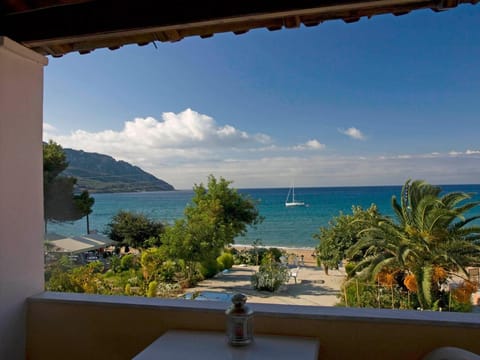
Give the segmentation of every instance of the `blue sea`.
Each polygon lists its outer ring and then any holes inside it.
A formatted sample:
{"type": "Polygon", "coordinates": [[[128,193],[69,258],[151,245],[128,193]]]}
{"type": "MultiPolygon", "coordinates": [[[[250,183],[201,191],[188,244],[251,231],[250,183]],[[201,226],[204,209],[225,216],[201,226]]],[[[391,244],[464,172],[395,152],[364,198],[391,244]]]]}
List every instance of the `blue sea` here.
{"type": "MultiPolygon", "coordinates": [[[[363,187],[339,187],[295,188],[295,194],[296,200],[303,201],[308,205],[304,207],[285,207],[285,201],[289,188],[259,189],[238,189],[240,193],[248,195],[258,202],[258,209],[265,220],[255,228],[250,228],[246,236],[239,237],[234,241],[238,244],[249,244],[258,239],[263,245],[285,247],[314,247],[318,244],[318,240],[313,239],[312,235],[318,232],[319,228],[328,224],[329,220],[340,212],[351,213],[352,205],[357,205],[367,208],[373,203],[377,205],[382,214],[392,216],[391,201],[392,195],[400,196],[401,186],[367,186],[363,187]]],[[[145,214],[152,218],[171,224],[175,220],[183,217],[184,208],[191,200],[194,191],[183,191],[159,192],[93,194],[95,201],[93,212],[90,216],[90,228],[103,232],[114,215],[120,210],[140,212],[145,214]]],[[[85,218],[76,222],[59,224],[49,223],[47,231],[67,235],[81,235],[86,233],[86,222],[85,218]]],[[[444,192],[461,191],[473,194],[473,199],[480,202],[480,185],[445,185],[441,188],[444,192]]],[[[471,213],[480,215],[480,207],[471,213]]]]}

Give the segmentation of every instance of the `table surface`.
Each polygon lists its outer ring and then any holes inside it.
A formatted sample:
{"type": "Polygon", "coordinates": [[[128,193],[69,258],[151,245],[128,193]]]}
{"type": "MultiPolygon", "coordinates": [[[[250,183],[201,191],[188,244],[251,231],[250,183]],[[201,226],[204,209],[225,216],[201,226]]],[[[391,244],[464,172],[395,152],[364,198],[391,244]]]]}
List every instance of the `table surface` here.
{"type": "Polygon", "coordinates": [[[273,360],[318,359],[319,342],[316,338],[311,338],[265,335],[256,335],[252,344],[241,347],[233,347],[228,344],[226,335],[220,332],[198,331],[189,331],[171,330],[161,336],[134,358],[134,360],[148,360],[152,359],[177,360],[200,359],[219,360],[273,360]]]}

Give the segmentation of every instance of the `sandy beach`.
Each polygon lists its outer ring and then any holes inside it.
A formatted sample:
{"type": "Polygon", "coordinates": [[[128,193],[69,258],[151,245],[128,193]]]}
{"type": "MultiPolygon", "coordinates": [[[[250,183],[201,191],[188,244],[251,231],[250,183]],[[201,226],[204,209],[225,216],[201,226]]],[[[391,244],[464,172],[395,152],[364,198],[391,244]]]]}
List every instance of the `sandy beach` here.
{"type": "MultiPolygon", "coordinates": [[[[274,247],[279,249],[285,251],[291,261],[293,256],[297,256],[299,260],[303,259],[305,265],[316,266],[316,259],[314,255],[315,248],[295,248],[276,246],[260,246],[263,248],[267,248],[274,247]]],[[[250,249],[253,247],[250,245],[238,245],[236,244],[231,247],[240,250],[246,249],[250,249]]]]}
{"type": "MultiPolygon", "coordinates": [[[[289,255],[289,262],[292,263],[295,255],[300,260],[303,254],[303,264],[299,261],[299,269],[296,281],[293,277],[275,293],[271,293],[266,291],[258,291],[253,288],[250,282],[250,277],[258,270],[258,266],[235,265],[229,270],[218,274],[213,278],[201,282],[195,287],[187,290],[187,292],[205,291],[224,292],[234,293],[241,292],[248,296],[248,301],[252,303],[265,303],[325,306],[334,306],[338,301],[337,295],[339,294],[342,283],[345,277],[345,273],[343,268],[336,270],[329,270],[328,277],[321,268],[316,265],[315,257],[312,257],[313,249],[284,248],[289,255]]],[[[240,248],[243,246],[234,246],[240,248]]]]}

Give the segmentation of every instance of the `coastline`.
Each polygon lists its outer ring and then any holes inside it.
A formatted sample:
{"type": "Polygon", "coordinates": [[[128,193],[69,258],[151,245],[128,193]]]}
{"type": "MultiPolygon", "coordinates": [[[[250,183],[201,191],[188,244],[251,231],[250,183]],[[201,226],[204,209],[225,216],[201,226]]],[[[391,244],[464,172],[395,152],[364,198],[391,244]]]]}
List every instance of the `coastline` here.
{"type": "MultiPolygon", "coordinates": [[[[257,248],[277,248],[284,251],[289,255],[297,256],[298,259],[301,259],[303,255],[304,266],[316,266],[316,258],[314,255],[315,248],[311,247],[294,247],[262,245],[263,246],[257,246],[257,248]]],[[[231,247],[240,250],[253,249],[251,248],[255,248],[251,245],[232,244],[231,247]]]]}

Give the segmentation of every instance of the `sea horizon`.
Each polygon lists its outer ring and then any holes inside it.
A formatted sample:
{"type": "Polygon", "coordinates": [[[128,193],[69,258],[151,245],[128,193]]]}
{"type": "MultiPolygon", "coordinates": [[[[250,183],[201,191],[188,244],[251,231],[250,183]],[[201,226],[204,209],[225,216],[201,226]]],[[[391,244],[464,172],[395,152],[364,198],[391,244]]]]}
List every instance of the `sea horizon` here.
{"type": "MultiPolygon", "coordinates": [[[[341,212],[345,214],[351,213],[352,206],[360,206],[365,209],[375,204],[383,215],[394,216],[390,201],[393,195],[399,198],[402,185],[385,185],[375,186],[364,186],[300,187],[295,188],[296,199],[305,202],[307,206],[293,207],[285,207],[285,201],[289,188],[236,188],[242,194],[247,195],[257,202],[257,207],[264,221],[256,227],[250,227],[245,236],[235,238],[236,245],[252,245],[255,241],[264,246],[311,249],[318,245],[318,241],[312,237],[322,226],[326,226],[330,220],[341,212]]],[[[123,210],[143,213],[153,219],[169,224],[182,217],[185,206],[189,204],[194,193],[192,189],[168,191],[113,193],[94,193],[95,202],[90,219],[90,228],[104,234],[107,225],[118,211],[123,210]]],[[[74,222],[64,223],[48,223],[48,231],[67,236],[82,235],[86,233],[86,218],[74,222]]],[[[474,194],[472,198],[480,202],[480,184],[448,184],[440,186],[443,192],[461,191],[474,194]]],[[[475,209],[471,214],[480,214],[480,210],[475,209]]]]}
{"type": "MultiPolygon", "coordinates": [[[[403,187],[404,183],[402,184],[393,184],[371,185],[333,185],[311,186],[299,186],[295,185],[295,189],[301,189],[324,188],[348,188],[383,187],[403,187]]],[[[266,187],[234,187],[235,189],[240,190],[256,190],[283,189],[287,189],[291,186],[270,186],[266,187]]],[[[431,183],[432,185],[442,187],[442,188],[446,186],[450,187],[463,186],[479,186],[480,188],[480,183],[467,183],[435,184],[431,183]]],[[[188,189],[175,189],[173,190],[145,191],[138,191],[141,192],[160,192],[183,191],[193,191],[192,188],[188,189]]],[[[131,192],[122,192],[125,193],[136,193],[136,191],[131,192]]],[[[100,191],[96,193],[101,193],[100,191]]],[[[235,185],[235,182],[232,184],[235,185]]]]}

